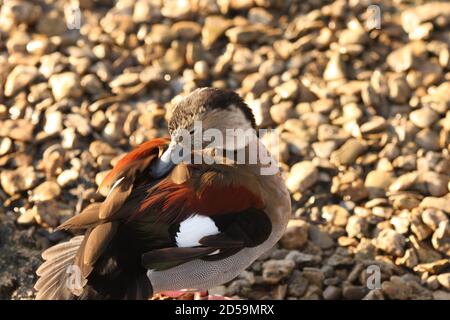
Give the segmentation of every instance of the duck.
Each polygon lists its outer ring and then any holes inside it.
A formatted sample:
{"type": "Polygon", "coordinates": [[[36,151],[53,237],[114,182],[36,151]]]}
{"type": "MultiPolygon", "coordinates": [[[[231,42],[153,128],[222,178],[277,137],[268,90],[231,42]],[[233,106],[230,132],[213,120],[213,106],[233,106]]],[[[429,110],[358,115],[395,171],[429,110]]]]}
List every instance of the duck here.
{"type": "Polygon", "coordinates": [[[71,239],[48,248],[42,254],[43,262],[36,271],[38,279],[34,286],[37,300],[146,300],[165,292],[204,292],[232,280],[277,243],[284,233],[291,214],[290,197],[275,158],[261,142],[256,131],[255,118],[250,108],[238,94],[230,90],[206,87],[195,90],[175,102],[168,124],[169,138],[154,138],[142,144],[121,158],[104,179],[98,189],[107,195],[102,202],[91,203],[80,213],[63,222],[57,229],[67,231],[74,235],[71,239]],[[250,161],[255,145],[259,148],[256,156],[250,161]],[[250,136],[245,132],[256,132],[250,136]]]}

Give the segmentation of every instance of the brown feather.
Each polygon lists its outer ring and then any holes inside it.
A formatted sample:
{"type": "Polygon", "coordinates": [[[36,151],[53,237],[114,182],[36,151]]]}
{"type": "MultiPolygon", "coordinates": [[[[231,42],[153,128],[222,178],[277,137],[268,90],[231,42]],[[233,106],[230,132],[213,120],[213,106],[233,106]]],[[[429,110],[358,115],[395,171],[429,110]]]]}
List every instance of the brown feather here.
{"type": "Polygon", "coordinates": [[[136,174],[143,171],[153,159],[157,157],[161,149],[168,145],[169,139],[165,138],[157,138],[144,143],[123,157],[108,174],[104,179],[98,189],[107,192],[117,180],[123,177],[126,177],[134,179],[136,174]]]}
{"type": "Polygon", "coordinates": [[[93,266],[96,261],[106,248],[116,232],[118,227],[118,222],[109,222],[98,225],[94,228],[89,235],[84,248],[83,259],[83,265],[93,266]]]}
{"type": "Polygon", "coordinates": [[[199,243],[204,246],[209,247],[225,248],[236,247],[243,247],[245,243],[243,242],[245,241],[233,239],[225,234],[218,234],[216,235],[206,236],[199,240],[199,243]]]}
{"type": "Polygon", "coordinates": [[[93,226],[99,222],[99,213],[100,203],[94,203],[87,206],[80,214],[73,217],[69,219],[55,229],[57,230],[80,229],[86,229],[93,226]]]}
{"type": "Polygon", "coordinates": [[[181,261],[186,261],[201,257],[210,253],[214,252],[218,248],[202,247],[169,247],[171,248],[166,248],[154,250],[147,252],[142,255],[142,263],[144,267],[151,268],[151,265],[159,263],[167,263],[181,261]]]}
{"type": "Polygon", "coordinates": [[[117,186],[112,189],[108,195],[108,197],[104,200],[99,209],[99,213],[98,217],[103,220],[112,220],[114,215],[123,205],[131,193],[133,188],[133,182],[131,178],[126,178],[120,182],[117,186]]]}
{"type": "MultiPolygon", "coordinates": [[[[202,166],[197,165],[193,166],[189,166],[189,174],[186,174],[186,168],[178,169],[185,175],[191,178],[183,183],[175,183],[170,176],[162,180],[149,191],[146,199],[142,201],[139,209],[130,219],[136,218],[148,209],[153,209],[159,213],[158,219],[167,223],[177,223],[182,221],[195,212],[200,214],[209,216],[227,213],[238,212],[251,207],[258,208],[264,208],[265,204],[262,200],[259,182],[255,176],[247,173],[244,178],[236,177],[242,171],[230,166],[202,166]]],[[[177,172],[176,177],[180,177],[177,172]]]]}

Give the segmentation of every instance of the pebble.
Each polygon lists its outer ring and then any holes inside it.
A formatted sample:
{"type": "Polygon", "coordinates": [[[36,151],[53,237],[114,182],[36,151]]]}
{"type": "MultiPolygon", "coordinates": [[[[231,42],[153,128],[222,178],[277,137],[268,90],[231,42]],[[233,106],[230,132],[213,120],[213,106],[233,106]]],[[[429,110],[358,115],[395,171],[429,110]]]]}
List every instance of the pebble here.
{"type": "Polygon", "coordinates": [[[391,229],[383,229],[378,235],[375,240],[375,244],[377,248],[382,250],[391,255],[400,257],[404,255],[404,248],[406,240],[404,236],[391,229]]]}
{"type": "Polygon", "coordinates": [[[373,198],[381,197],[385,194],[392,182],[394,177],[393,178],[393,173],[379,170],[374,170],[369,173],[366,178],[364,184],[369,193],[370,197],[373,198]]]}
{"type": "Polygon", "coordinates": [[[228,29],[233,25],[232,21],[220,16],[208,16],[205,20],[204,25],[201,32],[202,36],[202,42],[205,46],[207,48],[211,47],[225,32],[228,29]]]}
{"type": "Polygon", "coordinates": [[[263,263],[263,272],[262,274],[264,282],[268,284],[277,284],[283,279],[287,278],[292,272],[295,266],[294,262],[290,260],[269,260],[263,263]]]}
{"type": "Polygon", "coordinates": [[[450,214],[450,198],[426,197],[425,197],[420,204],[420,207],[429,208],[433,208],[444,211],[445,212],[449,214],[450,214]]]}
{"type": "Polygon", "coordinates": [[[36,185],[38,181],[38,177],[33,167],[30,166],[26,167],[20,168],[13,170],[3,170],[0,175],[0,179],[1,185],[3,189],[6,193],[10,195],[14,195],[32,188],[36,185]]]}
{"type": "Polygon", "coordinates": [[[71,185],[73,185],[77,180],[79,176],[79,172],[73,169],[69,169],[61,172],[58,176],[56,181],[61,187],[65,187],[71,185]]]}
{"type": "Polygon", "coordinates": [[[426,107],[424,107],[410,113],[409,118],[410,116],[410,119],[414,124],[415,125],[420,128],[427,128],[435,123],[439,117],[438,113],[437,113],[430,108],[426,107]]]}
{"type": "Polygon", "coordinates": [[[450,289],[450,273],[444,273],[437,276],[437,279],[440,285],[444,288],[448,290],[450,289]]]}
{"type": "Polygon", "coordinates": [[[315,165],[311,162],[307,161],[303,161],[296,164],[292,166],[290,174],[286,182],[288,189],[292,192],[303,192],[310,188],[311,186],[315,184],[319,176],[319,172],[315,165]]]}
{"type": "Polygon", "coordinates": [[[341,298],[342,294],[342,289],[334,286],[327,286],[323,292],[323,298],[326,300],[336,300],[341,298]]]}
{"type": "Polygon", "coordinates": [[[301,220],[290,220],[284,234],[280,240],[282,246],[287,249],[298,249],[303,247],[306,243],[308,239],[308,234],[309,224],[301,220]]]}
{"type": "Polygon", "coordinates": [[[345,67],[341,54],[337,53],[333,53],[330,59],[327,64],[323,74],[323,78],[328,81],[338,80],[346,78],[345,67]]]}
{"type": "Polygon", "coordinates": [[[339,149],[335,151],[331,154],[331,160],[334,164],[339,165],[349,165],[354,163],[355,161],[367,148],[364,142],[356,139],[348,139],[339,149]]]}
{"type": "Polygon", "coordinates": [[[350,215],[348,211],[344,207],[337,205],[327,205],[322,208],[322,217],[326,220],[334,225],[344,227],[346,226],[350,215]]]}
{"type": "Polygon", "coordinates": [[[368,230],[369,226],[367,221],[365,218],[354,215],[349,217],[348,222],[346,226],[346,231],[349,237],[354,238],[361,238],[368,234],[368,230]]]}
{"type": "Polygon", "coordinates": [[[18,65],[10,72],[6,80],[4,89],[4,93],[6,97],[11,97],[20,90],[24,88],[29,85],[39,76],[39,72],[37,68],[33,66],[28,66],[18,65]]]}
{"type": "Polygon", "coordinates": [[[444,221],[439,223],[439,225],[437,229],[433,233],[431,241],[433,246],[436,250],[441,252],[445,254],[446,255],[450,255],[450,225],[449,221],[444,221]]]}
{"type": "Polygon", "coordinates": [[[309,284],[307,279],[303,277],[302,273],[298,270],[294,270],[291,275],[289,279],[289,282],[287,291],[288,295],[296,297],[301,297],[305,294],[309,284]]]}
{"type": "Polygon", "coordinates": [[[33,190],[33,200],[35,201],[42,202],[52,200],[58,197],[61,193],[61,189],[59,185],[55,182],[53,181],[48,181],[44,182],[38,186],[33,190]]]}
{"type": "Polygon", "coordinates": [[[55,74],[50,77],[49,81],[50,87],[51,85],[52,92],[56,100],[59,101],[65,98],[77,98],[82,95],[82,91],[78,75],[72,72],[65,72],[60,74],[55,74]]]}
{"type": "Polygon", "coordinates": [[[328,249],[334,246],[335,244],[334,240],[331,238],[329,234],[323,231],[318,227],[314,225],[311,225],[309,229],[309,237],[313,243],[323,249],[328,249]]]}
{"type": "Polygon", "coordinates": [[[406,300],[410,298],[412,294],[412,289],[397,277],[392,277],[390,281],[386,281],[381,284],[384,295],[385,293],[390,299],[397,300],[406,300]]]}

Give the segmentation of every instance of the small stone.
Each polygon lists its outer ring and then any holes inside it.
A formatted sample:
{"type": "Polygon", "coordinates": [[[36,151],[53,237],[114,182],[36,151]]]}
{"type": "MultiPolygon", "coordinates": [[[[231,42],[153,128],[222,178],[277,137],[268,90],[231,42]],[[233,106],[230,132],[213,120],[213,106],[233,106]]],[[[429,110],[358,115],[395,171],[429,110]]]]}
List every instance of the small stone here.
{"type": "Polygon", "coordinates": [[[378,235],[375,240],[375,244],[377,248],[382,250],[386,252],[391,255],[400,257],[404,255],[404,248],[406,240],[404,236],[391,229],[383,229],[378,235]]]}
{"type": "Polygon", "coordinates": [[[304,161],[296,164],[292,166],[290,174],[286,182],[288,189],[292,192],[304,192],[313,185],[318,180],[319,173],[316,167],[312,162],[308,161],[304,161]]]}
{"type": "Polygon", "coordinates": [[[392,217],[390,222],[394,227],[397,232],[401,234],[406,234],[409,230],[409,224],[410,226],[409,219],[406,217],[399,216],[395,216],[393,217],[392,217]]]}
{"type": "Polygon", "coordinates": [[[406,45],[402,47],[391,52],[387,57],[387,62],[390,68],[396,72],[400,73],[406,71],[412,67],[414,61],[414,57],[413,53],[412,46],[406,45]]]}
{"type": "Polygon", "coordinates": [[[386,128],[387,124],[387,121],[382,117],[378,116],[374,116],[367,122],[361,125],[360,130],[362,134],[368,134],[378,132],[386,128]]]}
{"type": "Polygon", "coordinates": [[[426,128],[424,129],[423,129],[417,134],[416,139],[417,144],[421,147],[427,150],[438,150],[439,148],[439,137],[436,132],[431,130],[427,128],[426,128]]]}
{"type": "Polygon", "coordinates": [[[407,190],[413,185],[414,185],[418,178],[418,173],[416,172],[411,172],[403,175],[397,178],[389,187],[389,191],[393,192],[407,190]]]}
{"type": "Polygon", "coordinates": [[[327,263],[329,266],[336,267],[345,266],[349,266],[354,264],[354,262],[352,257],[339,254],[337,250],[328,260],[327,263]]]}
{"type": "Polygon", "coordinates": [[[89,151],[95,159],[96,158],[97,158],[101,155],[116,155],[116,150],[113,148],[107,143],[100,141],[94,141],[90,144],[89,149],[89,151]]]}
{"type": "Polygon", "coordinates": [[[167,0],[163,2],[163,7],[161,8],[161,12],[163,16],[168,18],[175,19],[183,19],[188,17],[191,13],[191,7],[189,2],[187,1],[171,0],[167,0]]]}
{"type": "Polygon", "coordinates": [[[344,79],[346,78],[345,67],[341,54],[337,53],[334,53],[331,57],[324,71],[323,77],[326,81],[330,81],[344,79]]]}
{"type": "Polygon", "coordinates": [[[331,157],[331,161],[337,165],[352,165],[355,161],[367,148],[364,142],[356,139],[349,139],[337,150],[332,153],[331,157]]]}
{"type": "Polygon", "coordinates": [[[433,299],[436,300],[446,300],[446,301],[450,300],[450,293],[445,291],[439,290],[433,292],[433,299]]]}
{"type": "Polygon", "coordinates": [[[450,14],[450,4],[443,2],[431,2],[412,7],[402,12],[401,19],[402,25],[406,32],[410,32],[414,31],[417,27],[428,21],[435,21],[445,19],[448,21],[450,14]]]}
{"type": "Polygon", "coordinates": [[[56,111],[54,112],[50,112],[50,113],[46,115],[46,121],[44,126],[44,130],[47,134],[51,135],[59,132],[63,130],[63,116],[61,112],[56,111]]]}
{"type": "Polygon", "coordinates": [[[61,174],[59,174],[57,178],[57,182],[61,187],[65,187],[71,185],[73,185],[77,180],[79,176],[79,172],[73,169],[69,169],[61,172],[61,174]]]}
{"type": "Polygon", "coordinates": [[[292,103],[289,101],[285,101],[274,105],[270,108],[270,115],[274,122],[278,124],[281,124],[285,122],[289,119],[295,117],[296,113],[295,114],[295,109],[292,108],[292,103]]]}
{"type": "Polygon", "coordinates": [[[446,198],[440,197],[442,198],[434,197],[425,197],[420,204],[421,207],[426,208],[433,208],[444,211],[445,212],[449,214],[450,214],[450,198],[446,198]]]}
{"type": "Polygon", "coordinates": [[[414,269],[414,271],[423,273],[424,272],[428,272],[432,274],[436,274],[444,270],[450,266],[450,262],[449,259],[439,259],[439,254],[438,256],[434,255],[432,258],[434,261],[427,263],[422,263],[417,265],[414,269]],[[436,258],[438,259],[440,260],[436,260],[436,258]]]}
{"type": "Polygon", "coordinates": [[[200,25],[197,23],[193,21],[181,21],[174,23],[171,28],[172,33],[176,36],[174,37],[180,38],[186,40],[192,40],[199,36],[202,30],[200,25]]]}
{"type": "Polygon", "coordinates": [[[393,173],[379,170],[369,171],[364,184],[369,192],[371,198],[383,197],[391,184],[393,180],[393,173]]]}
{"type": "Polygon", "coordinates": [[[10,72],[8,76],[5,84],[4,91],[5,96],[10,97],[12,96],[20,90],[26,87],[38,77],[39,73],[38,69],[34,66],[18,65],[10,72]]]}
{"type": "Polygon", "coordinates": [[[354,215],[348,219],[347,227],[346,225],[346,231],[349,237],[354,238],[361,238],[365,236],[368,232],[368,223],[366,219],[365,218],[354,215]]]}
{"type": "Polygon", "coordinates": [[[12,151],[14,144],[13,146],[13,142],[10,138],[6,137],[4,138],[0,138],[0,156],[6,155],[7,154],[12,151]]]}
{"type": "Polygon", "coordinates": [[[205,47],[208,48],[212,46],[225,32],[228,29],[233,25],[232,21],[223,17],[219,16],[209,16],[205,18],[204,25],[202,31],[202,41],[205,47]]]}
{"type": "Polygon", "coordinates": [[[35,212],[35,216],[37,223],[45,227],[51,227],[53,228],[59,226],[62,209],[60,205],[55,201],[47,201],[45,202],[39,202],[32,208],[35,212]]]}
{"type": "Polygon", "coordinates": [[[327,205],[322,208],[322,217],[329,222],[330,222],[334,225],[339,226],[346,226],[350,214],[344,207],[337,205],[327,205]]]}
{"type": "Polygon", "coordinates": [[[271,59],[263,62],[259,67],[258,73],[267,78],[271,77],[271,76],[280,74],[283,70],[284,70],[285,66],[284,62],[280,60],[271,59]]]}
{"type": "Polygon", "coordinates": [[[60,196],[61,190],[60,186],[55,182],[53,181],[47,181],[37,186],[33,191],[33,201],[41,201],[41,202],[55,199],[56,198],[60,196]]]}
{"type": "Polygon", "coordinates": [[[306,267],[304,268],[303,269],[303,277],[305,277],[311,285],[314,285],[318,287],[318,288],[322,288],[325,277],[324,273],[319,269],[317,268],[306,267]]]}
{"type": "Polygon", "coordinates": [[[3,170],[0,175],[1,185],[4,191],[10,195],[14,195],[21,192],[28,190],[34,187],[38,181],[38,177],[33,167],[29,166],[30,167],[22,167],[15,170],[3,170]]]}
{"type": "Polygon", "coordinates": [[[298,249],[304,246],[308,239],[308,231],[309,227],[308,223],[307,223],[302,220],[293,220],[291,219],[288,224],[285,232],[280,241],[282,246],[287,249],[298,249]]]}
{"type": "Polygon", "coordinates": [[[271,285],[279,283],[283,279],[289,276],[293,270],[295,266],[294,262],[290,260],[269,260],[263,263],[263,274],[262,272],[264,282],[271,285]]]}
{"type": "Polygon", "coordinates": [[[422,216],[422,221],[429,227],[433,230],[436,230],[441,222],[443,222],[448,221],[448,217],[441,211],[434,209],[428,208],[430,209],[425,209],[422,213],[421,218],[422,216]]]}
{"type": "Polygon", "coordinates": [[[436,173],[432,171],[426,171],[420,173],[418,181],[425,183],[429,194],[432,196],[439,197],[443,196],[448,193],[448,184],[450,180],[449,176],[436,173]]]}
{"type": "Polygon", "coordinates": [[[327,286],[323,292],[323,298],[326,300],[336,300],[341,298],[342,294],[342,289],[334,286],[327,286]]]}
{"type": "Polygon", "coordinates": [[[49,80],[49,83],[52,89],[53,94],[56,100],[61,100],[65,98],[77,98],[82,95],[82,91],[78,75],[72,72],[64,72],[66,73],[56,74],[52,75],[49,80]]]}
{"type": "Polygon", "coordinates": [[[441,286],[448,290],[450,290],[450,273],[444,273],[437,276],[437,279],[441,286]]]}
{"type": "Polygon", "coordinates": [[[300,297],[302,297],[305,293],[308,287],[308,280],[304,278],[301,272],[297,270],[294,270],[291,276],[288,281],[288,290],[287,292],[289,296],[300,297]]]}
{"type": "Polygon", "coordinates": [[[391,281],[386,281],[381,284],[384,295],[385,293],[390,299],[397,300],[406,300],[410,298],[412,294],[412,292],[411,288],[402,281],[401,281],[399,277],[391,277],[391,281]]]}
{"type": "Polygon", "coordinates": [[[237,26],[227,30],[225,33],[228,38],[229,38],[230,42],[234,43],[245,44],[250,43],[256,41],[261,35],[260,29],[255,26],[250,25],[246,26],[237,26]]]}
{"type": "Polygon", "coordinates": [[[64,123],[66,127],[70,127],[75,128],[77,132],[81,134],[83,136],[88,136],[92,131],[91,127],[89,124],[88,119],[78,114],[68,114],[64,123]]]}
{"type": "Polygon", "coordinates": [[[316,142],[312,144],[312,147],[317,157],[322,158],[329,158],[332,152],[336,149],[338,145],[336,141],[333,141],[329,140],[331,141],[316,142]]]}
{"type": "Polygon", "coordinates": [[[419,64],[418,69],[418,73],[419,71],[422,81],[422,85],[426,87],[430,86],[437,83],[441,78],[442,76],[442,69],[439,64],[430,61],[426,61],[423,63],[419,64]]]}
{"type": "Polygon", "coordinates": [[[286,255],[285,259],[295,261],[296,265],[300,266],[320,261],[320,257],[317,257],[310,254],[302,253],[296,250],[292,250],[286,255]]]}
{"type": "Polygon", "coordinates": [[[251,92],[255,94],[258,97],[267,90],[267,83],[264,77],[262,76],[258,73],[254,73],[245,77],[242,82],[242,89],[244,93],[251,92]]]}
{"type": "Polygon", "coordinates": [[[389,96],[390,100],[396,103],[401,104],[407,103],[409,99],[411,94],[410,89],[407,82],[403,76],[392,76],[394,77],[389,77],[388,82],[388,88],[389,96]]]}
{"type": "Polygon", "coordinates": [[[433,110],[427,107],[423,107],[410,113],[409,118],[410,116],[410,120],[418,127],[421,128],[427,128],[435,123],[439,117],[439,115],[433,110]]]}
{"type": "Polygon", "coordinates": [[[405,255],[402,257],[400,257],[396,258],[395,263],[398,265],[403,265],[408,268],[412,269],[417,265],[419,261],[417,255],[413,249],[410,248],[405,251],[405,255]]]}
{"type": "Polygon", "coordinates": [[[342,294],[345,299],[354,300],[361,300],[365,296],[367,292],[367,288],[362,286],[345,285],[343,288],[342,294]]]}
{"type": "Polygon", "coordinates": [[[22,214],[18,217],[17,222],[18,223],[22,225],[27,225],[32,224],[36,221],[35,218],[36,214],[35,210],[31,209],[28,209],[22,214]]]}
{"type": "Polygon", "coordinates": [[[64,13],[59,10],[50,10],[38,20],[36,27],[37,33],[43,34],[50,37],[53,36],[59,36],[63,34],[67,29],[67,25],[64,17],[64,13]]]}
{"type": "Polygon", "coordinates": [[[296,97],[299,93],[299,83],[295,80],[292,79],[288,81],[275,88],[275,91],[281,99],[292,99],[296,97]]]}
{"type": "Polygon", "coordinates": [[[314,225],[310,225],[309,232],[309,236],[312,242],[318,246],[323,249],[327,249],[332,247],[335,245],[334,241],[329,234],[324,231],[320,230],[320,228],[314,225]]]}
{"type": "Polygon", "coordinates": [[[62,140],[61,144],[63,148],[70,150],[70,149],[74,149],[77,145],[79,141],[76,133],[74,128],[66,128],[61,132],[62,140]]]}
{"type": "Polygon", "coordinates": [[[432,238],[432,244],[435,249],[447,255],[450,255],[450,225],[449,221],[445,221],[440,223],[438,227],[434,232],[432,238]]]}
{"type": "Polygon", "coordinates": [[[28,141],[32,140],[34,127],[32,123],[25,119],[9,120],[9,119],[4,121],[0,121],[0,136],[6,136],[14,140],[23,141],[28,141]]]}

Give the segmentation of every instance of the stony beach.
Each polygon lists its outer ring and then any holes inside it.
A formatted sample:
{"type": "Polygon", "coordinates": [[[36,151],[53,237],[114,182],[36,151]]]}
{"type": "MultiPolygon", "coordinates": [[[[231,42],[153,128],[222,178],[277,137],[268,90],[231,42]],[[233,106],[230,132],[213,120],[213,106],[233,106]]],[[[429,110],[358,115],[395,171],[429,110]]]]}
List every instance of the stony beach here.
{"type": "Polygon", "coordinates": [[[73,235],[65,232],[53,232],[54,228],[93,202],[102,200],[105,195],[95,192],[102,179],[124,154],[144,141],[167,134],[167,124],[173,100],[199,87],[210,86],[231,89],[240,94],[252,109],[260,128],[271,128],[280,141],[276,152],[286,184],[292,196],[292,220],[279,244],[233,281],[213,289],[211,293],[242,299],[450,299],[450,2],[324,0],[299,1],[265,0],[76,0],[0,0],[0,216],[0,299],[34,299],[33,285],[42,250],[73,235]]]}

